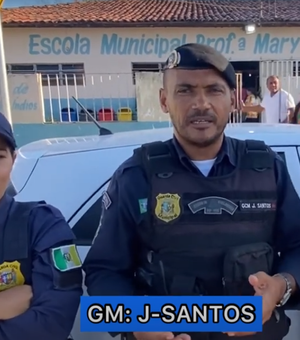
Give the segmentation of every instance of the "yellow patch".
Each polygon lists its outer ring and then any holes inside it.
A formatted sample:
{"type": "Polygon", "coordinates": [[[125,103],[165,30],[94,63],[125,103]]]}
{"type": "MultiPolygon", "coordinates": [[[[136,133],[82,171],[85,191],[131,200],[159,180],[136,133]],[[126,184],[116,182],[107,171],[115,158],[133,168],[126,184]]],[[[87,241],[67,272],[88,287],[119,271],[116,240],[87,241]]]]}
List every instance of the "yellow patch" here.
{"type": "Polygon", "coordinates": [[[17,260],[13,262],[5,262],[0,265],[0,291],[1,291],[14,287],[14,286],[23,285],[25,281],[24,277],[20,269],[20,264],[17,260]]]}
{"type": "Polygon", "coordinates": [[[177,194],[173,194],[168,193],[164,194],[159,194],[156,198],[157,202],[155,210],[155,214],[158,218],[167,223],[176,219],[180,216],[181,210],[180,205],[180,201],[181,197],[177,194]]]}

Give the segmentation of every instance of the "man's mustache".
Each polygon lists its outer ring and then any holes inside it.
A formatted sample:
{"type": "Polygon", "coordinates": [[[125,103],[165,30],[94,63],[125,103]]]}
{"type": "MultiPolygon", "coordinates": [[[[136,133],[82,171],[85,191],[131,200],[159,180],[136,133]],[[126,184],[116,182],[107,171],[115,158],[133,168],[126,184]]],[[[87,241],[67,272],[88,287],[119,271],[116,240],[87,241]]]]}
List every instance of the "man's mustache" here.
{"type": "Polygon", "coordinates": [[[193,112],[192,114],[188,115],[187,120],[187,121],[192,122],[190,121],[201,120],[206,120],[214,122],[218,121],[217,120],[217,118],[215,114],[216,113],[210,112],[196,111],[198,112],[193,112]]]}

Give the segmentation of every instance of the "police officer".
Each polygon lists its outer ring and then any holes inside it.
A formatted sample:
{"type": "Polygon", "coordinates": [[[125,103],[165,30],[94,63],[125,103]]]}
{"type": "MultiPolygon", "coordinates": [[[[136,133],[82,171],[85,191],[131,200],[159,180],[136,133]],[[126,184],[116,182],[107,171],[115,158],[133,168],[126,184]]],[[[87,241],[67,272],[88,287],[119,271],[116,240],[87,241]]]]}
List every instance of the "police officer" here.
{"type": "Polygon", "coordinates": [[[89,295],[241,295],[263,295],[263,319],[264,327],[262,333],[234,333],[230,334],[212,333],[175,334],[171,333],[133,333],[138,340],[162,340],[175,338],[210,339],[224,339],[230,336],[241,337],[248,334],[248,340],[280,340],[288,333],[290,321],[285,315],[282,306],[297,301],[298,287],[300,280],[300,232],[299,217],[293,212],[300,210],[300,203],[283,160],[261,141],[248,140],[243,141],[225,136],[224,132],[229,114],[234,108],[236,81],[233,66],[219,53],[210,47],[196,44],[187,44],[177,48],[168,58],[163,75],[163,87],[160,91],[160,102],[162,110],[170,115],[174,128],[174,136],[171,140],[147,144],[135,150],[134,154],[117,169],[103,198],[103,212],[98,234],[86,258],[83,268],[86,273],[86,283],[89,295]]]}
{"type": "Polygon", "coordinates": [[[0,316],[0,340],[18,339],[29,340],[37,339],[50,340],[66,340],[71,332],[79,305],[82,292],[82,275],[80,259],[74,241],[74,235],[59,210],[50,205],[43,202],[20,203],[15,201],[6,191],[10,180],[10,175],[16,156],[16,145],[10,124],[2,114],[0,114],[0,303],[1,307],[0,316]]]}

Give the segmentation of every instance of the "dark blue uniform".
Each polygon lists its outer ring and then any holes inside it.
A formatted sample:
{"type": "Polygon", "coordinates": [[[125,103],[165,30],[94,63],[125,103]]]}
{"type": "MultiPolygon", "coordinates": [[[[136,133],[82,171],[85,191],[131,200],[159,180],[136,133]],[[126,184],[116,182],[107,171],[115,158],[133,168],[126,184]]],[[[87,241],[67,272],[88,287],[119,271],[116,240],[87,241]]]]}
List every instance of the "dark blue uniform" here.
{"type": "MultiPolygon", "coordinates": [[[[56,269],[51,256],[51,249],[65,245],[69,245],[74,243],[74,235],[59,210],[49,205],[43,205],[32,209],[29,219],[30,241],[29,247],[32,254],[32,278],[31,276],[33,296],[30,308],[24,313],[12,319],[0,321],[0,340],[20,339],[27,340],[39,339],[48,340],[63,340],[67,339],[72,329],[82,293],[82,275],[81,268],[74,269],[71,276],[69,271],[62,272],[56,269]]],[[[9,195],[5,195],[0,201],[0,231],[2,230],[6,222],[8,215],[8,210],[13,215],[16,203],[9,195]]]]}
{"type": "MultiPolygon", "coordinates": [[[[86,283],[89,295],[134,295],[133,275],[138,252],[137,229],[145,217],[146,208],[149,186],[142,170],[132,157],[117,170],[112,179],[105,197],[103,212],[101,219],[101,227],[92,247],[86,258],[83,268],[86,273],[86,283]]],[[[286,165],[280,156],[276,157],[275,167],[278,190],[277,240],[278,249],[281,253],[281,262],[277,272],[286,272],[294,276],[295,280],[300,284],[300,221],[296,212],[300,210],[300,201],[291,181],[286,165]]],[[[237,140],[226,137],[215,163],[208,176],[221,176],[231,173],[237,165],[237,140]]],[[[176,150],[182,163],[188,171],[198,173],[199,176],[203,176],[200,172],[191,162],[178,143],[174,140],[176,150]]]]}

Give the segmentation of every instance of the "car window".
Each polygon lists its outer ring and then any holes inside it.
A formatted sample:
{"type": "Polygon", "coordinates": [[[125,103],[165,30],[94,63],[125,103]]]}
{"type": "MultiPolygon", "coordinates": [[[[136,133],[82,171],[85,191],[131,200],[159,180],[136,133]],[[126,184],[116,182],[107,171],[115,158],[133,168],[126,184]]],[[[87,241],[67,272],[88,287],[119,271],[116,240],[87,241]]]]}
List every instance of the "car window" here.
{"type": "Polygon", "coordinates": [[[98,192],[93,195],[93,198],[89,199],[82,209],[82,215],[74,225],[72,229],[76,237],[76,244],[83,246],[89,246],[91,245],[99,225],[102,211],[102,200],[103,194],[108,186],[110,181],[108,181],[103,188],[99,189],[98,192]]]}
{"type": "Polygon", "coordinates": [[[101,197],[93,204],[73,227],[73,231],[77,239],[77,244],[84,245],[91,245],[93,239],[99,224],[101,214],[102,206],[102,194],[101,197]]]}

